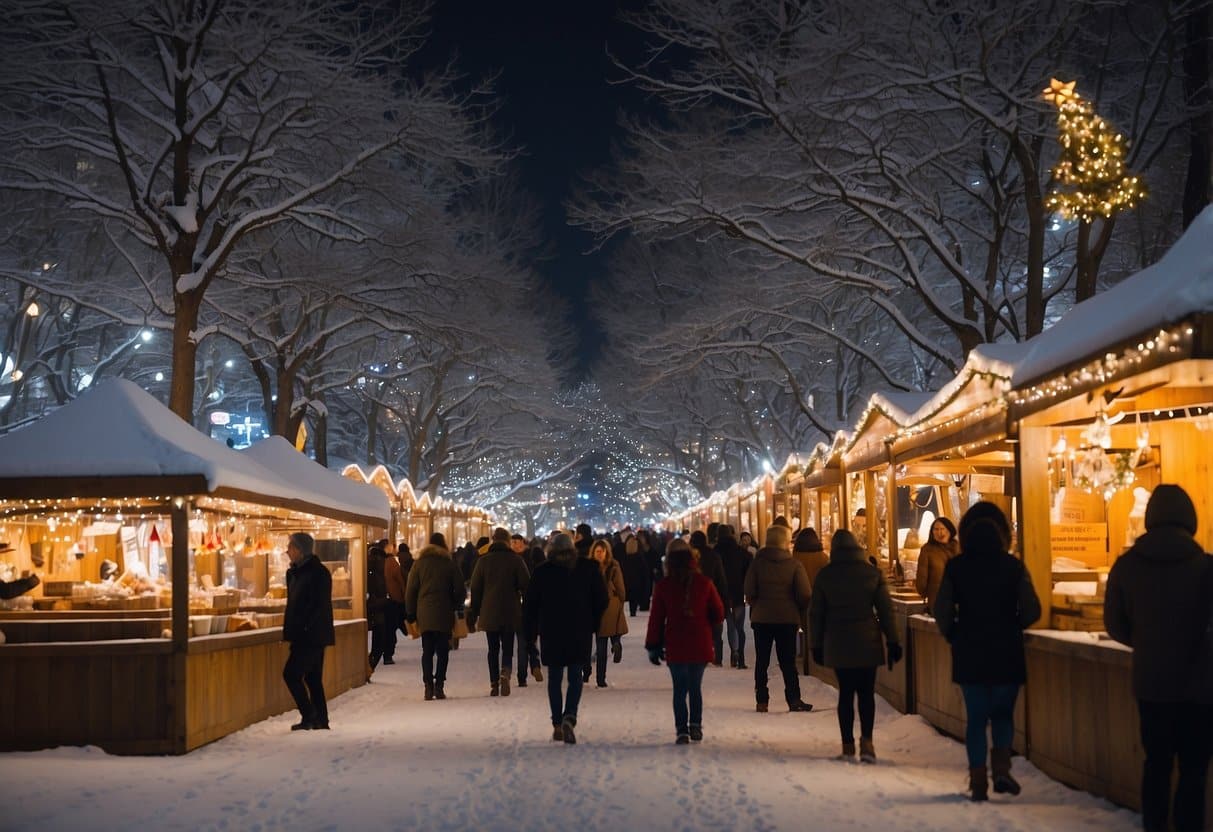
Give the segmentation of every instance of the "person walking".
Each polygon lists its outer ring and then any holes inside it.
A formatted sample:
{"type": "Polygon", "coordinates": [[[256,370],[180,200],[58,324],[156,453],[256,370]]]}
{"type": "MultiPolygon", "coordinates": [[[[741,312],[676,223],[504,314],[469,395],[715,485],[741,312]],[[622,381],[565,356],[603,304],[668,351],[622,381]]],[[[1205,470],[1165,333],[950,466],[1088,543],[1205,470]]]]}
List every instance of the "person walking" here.
{"type": "Polygon", "coordinates": [[[633,618],[644,602],[650,595],[650,570],[647,558],[647,544],[642,537],[644,530],[640,530],[635,534],[629,533],[625,535],[621,545],[621,557],[618,557],[623,575],[629,615],[633,618]]]}
{"type": "Polygon", "coordinates": [[[747,669],[745,661],[745,624],[744,581],[753,558],[737,541],[733,527],[723,523],[718,529],[716,551],[721,560],[729,593],[727,600],[729,611],[725,618],[730,655],[730,668],[747,669]]]}
{"type": "MultiPolygon", "coordinates": [[[[810,526],[799,531],[794,538],[793,558],[804,566],[811,589],[819,573],[829,562],[829,558],[815,529],[810,526]]],[[[807,675],[810,671],[809,661],[812,654],[811,643],[812,645],[811,629],[807,607],[801,621],[802,634],[799,652],[803,659],[803,672],[807,675]]]]}
{"type": "Polygon", "coordinates": [[[369,628],[371,632],[371,646],[369,656],[369,664],[372,672],[385,655],[388,638],[389,600],[385,569],[385,552],[380,542],[369,547],[367,557],[367,582],[366,610],[369,628]]]}
{"type": "Polygon", "coordinates": [[[724,605],[711,581],[698,572],[690,546],[678,539],[668,546],[666,560],[668,575],[654,587],[645,645],[652,663],[658,665],[664,657],[671,677],[673,689],[673,711],[677,744],[703,741],[703,711],[702,682],[707,663],[714,657],[713,626],[724,618],[724,605]]]}
{"type": "MultiPolygon", "coordinates": [[[[596,686],[603,689],[608,686],[606,679],[607,659],[607,646],[609,641],[614,664],[622,661],[622,635],[629,631],[623,605],[627,598],[625,582],[619,562],[614,558],[611,545],[605,540],[594,541],[590,548],[590,558],[598,564],[608,594],[608,603],[599,623],[595,642],[596,686]]],[[[589,670],[588,664],[582,677],[587,682],[589,670]]]]}
{"type": "Polygon", "coordinates": [[[553,536],[546,561],[533,572],[524,603],[524,622],[529,643],[540,642],[542,664],[548,668],[548,693],[554,740],[572,744],[576,742],[575,729],[583,681],[582,668],[589,661],[592,640],[608,602],[606,588],[596,563],[579,555],[570,536],[562,533],[553,536]],[[567,678],[567,693],[563,687],[567,678]]]}
{"type": "MultiPolygon", "coordinates": [[[[730,595],[727,577],[720,556],[709,541],[710,537],[701,530],[697,530],[690,536],[690,543],[700,572],[712,581],[726,608],[726,617],[730,614],[729,603],[730,595]]],[[[715,651],[713,666],[723,667],[724,628],[722,623],[715,626],[713,632],[713,640],[715,651]]],[[[709,527],[713,535],[718,532],[720,523],[713,523],[709,527]]]]}
{"type": "MultiPolygon", "coordinates": [[[[509,696],[515,638],[522,628],[521,600],[529,583],[529,574],[524,563],[510,548],[508,529],[498,527],[493,530],[488,550],[478,558],[470,580],[470,607],[468,621],[469,629],[477,628],[485,632],[488,644],[488,666],[490,681],[490,696],[509,696]]],[[[525,654],[519,653],[519,668],[525,668],[525,654]]]]}
{"type": "Polygon", "coordinates": [[[406,589],[406,620],[416,623],[421,633],[422,649],[421,659],[425,701],[446,699],[444,686],[449,660],[450,643],[456,615],[463,615],[466,588],[461,572],[444,547],[430,543],[420,551],[410,571],[406,589]]]}
{"type": "Polygon", "coordinates": [[[987,801],[990,773],[996,792],[1018,795],[1022,787],[1011,775],[1014,705],[1026,677],[1023,631],[1041,616],[1041,606],[1024,563],[1008,552],[1012,533],[1005,514],[993,503],[982,501],[974,504],[960,519],[959,534],[961,553],[947,563],[933,610],[939,629],[952,648],[952,678],[961,688],[967,715],[965,742],[970,771],[969,789],[971,801],[987,801]],[[992,741],[989,770],[986,764],[988,723],[992,741]]]}
{"type": "Polygon", "coordinates": [[[915,580],[916,589],[926,602],[928,611],[932,609],[934,602],[938,596],[939,589],[947,562],[959,553],[959,545],[954,524],[946,517],[940,516],[933,521],[929,531],[930,538],[920,549],[915,580]]]}
{"type": "MultiPolygon", "coordinates": [[[[528,664],[532,675],[538,682],[543,680],[538,650],[527,642],[526,635],[520,619],[516,634],[518,687],[527,687],[527,676],[528,664]]],[[[532,549],[524,537],[516,533],[511,536],[509,543],[510,549],[523,563],[527,569],[528,579],[534,568],[542,559],[531,561],[532,549]]]]}
{"type": "Polygon", "coordinates": [[[1146,531],[1113,565],[1108,578],[1104,610],[1105,625],[1111,638],[1132,647],[1132,685],[1138,704],[1140,737],[1145,756],[1141,786],[1143,826],[1146,830],[1167,830],[1169,813],[1178,832],[1205,829],[1205,788],[1213,745],[1213,685],[1209,685],[1213,659],[1209,630],[1213,600],[1213,561],[1195,540],[1197,513],[1190,496],[1178,485],[1160,484],[1148,499],[1144,520],[1146,531]],[[1172,772],[1177,759],[1179,772],[1172,813],[1169,808],[1172,772]]]}
{"type": "Polygon", "coordinates": [[[332,602],[332,580],[330,572],[313,552],[314,542],[311,536],[301,531],[290,535],[287,547],[287,554],[291,564],[286,573],[287,599],[283,624],[283,640],[290,643],[289,654],[283,669],[283,679],[296,703],[301,718],[290,730],[320,730],[329,728],[329,718],[323,682],[324,651],[327,646],[335,645],[332,602]]]}
{"type": "Polygon", "coordinates": [[[874,746],[875,684],[878,666],[886,661],[886,644],[889,668],[902,658],[903,652],[893,618],[890,593],[881,570],[868,562],[864,551],[850,530],[839,530],[832,536],[829,562],[819,573],[813,586],[809,616],[813,657],[816,664],[833,668],[838,682],[839,695],[837,711],[842,743],[842,759],[852,760],[855,755],[854,721],[856,698],[860,717],[860,760],[865,763],[876,763],[874,746]]]}
{"type": "Polygon", "coordinates": [[[750,616],[755,642],[755,683],[756,711],[767,713],[769,704],[768,675],[772,646],[774,646],[784,682],[785,699],[791,712],[809,712],[813,706],[801,700],[799,681],[795,660],[795,640],[803,612],[810,602],[810,588],[804,568],[792,558],[790,547],[791,529],[782,525],[772,525],[767,529],[764,547],[758,552],[746,575],[743,595],[750,605],[750,616]]]}

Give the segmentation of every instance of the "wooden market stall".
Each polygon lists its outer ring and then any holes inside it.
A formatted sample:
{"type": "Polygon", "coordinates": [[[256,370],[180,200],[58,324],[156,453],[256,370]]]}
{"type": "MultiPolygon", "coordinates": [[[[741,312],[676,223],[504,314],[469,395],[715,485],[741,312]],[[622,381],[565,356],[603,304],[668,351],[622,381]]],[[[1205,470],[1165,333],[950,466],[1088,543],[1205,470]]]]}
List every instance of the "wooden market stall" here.
{"type": "Polygon", "coordinates": [[[342,475],[354,481],[376,486],[391,502],[392,521],[389,538],[406,542],[413,554],[425,546],[434,532],[442,533],[451,549],[469,541],[473,543],[490,534],[494,521],[493,514],[482,508],[458,503],[442,498],[432,498],[427,492],[418,497],[409,480],[403,478],[394,485],[390,474],[383,465],[377,465],[368,473],[359,466],[352,464],[343,468],[342,475]]]}
{"type": "Polygon", "coordinates": [[[197,432],[132,382],[111,379],[29,426],[0,438],[0,532],[14,551],[0,555],[0,564],[8,571],[40,573],[44,582],[34,592],[8,602],[0,622],[8,643],[0,645],[0,750],[33,749],[65,744],[92,744],[114,753],[182,753],[294,706],[280,676],[288,646],[281,640],[286,540],[291,532],[308,531],[317,541],[316,553],[333,573],[337,644],[326,660],[325,683],[330,696],[366,682],[366,624],[362,608],[365,541],[388,525],[388,505],[379,492],[348,481],[275,444],[243,455],[197,432]],[[116,579],[101,580],[106,560],[116,568],[116,579]]]}

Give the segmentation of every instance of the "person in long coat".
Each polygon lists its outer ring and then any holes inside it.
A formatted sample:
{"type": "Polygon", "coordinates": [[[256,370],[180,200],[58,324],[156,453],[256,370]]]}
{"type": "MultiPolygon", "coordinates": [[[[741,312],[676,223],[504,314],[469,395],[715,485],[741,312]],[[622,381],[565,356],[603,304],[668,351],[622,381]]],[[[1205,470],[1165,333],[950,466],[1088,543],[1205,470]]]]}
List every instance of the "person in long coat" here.
{"type": "Polygon", "coordinates": [[[829,563],[819,572],[814,583],[809,614],[812,650],[815,662],[834,669],[838,682],[839,696],[837,710],[844,760],[855,756],[854,722],[856,698],[860,717],[860,760],[867,763],[876,763],[874,747],[875,685],[878,666],[885,662],[885,647],[887,643],[890,668],[903,655],[893,616],[890,593],[881,570],[868,562],[865,552],[849,530],[838,530],[832,537],[829,563]]]}
{"type": "MultiPolygon", "coordinates": [[[[469,627],[485,631],[488,644],[488,668],[490,680],[490,696],[509,696],[516,633],[522,630],[522,613],[521,600],[529,583],[529,573],[524,563],[509,546],[509,531],[503,528],[497,528],[493,531],[488,551],[477,559],[470,581],[469,627]]],[[[519,655],[519,663],[525,668],[526,655],[519,655]]]]}
{"type": "Polygon", "coordinates": [[[624,580],[629,616],[634,617],[650,594],[650,569],[646,553],[647,545],[642,537],[644,530],[639,530],[635,535],[627,534],[621,543],[618,556],[614,559],[619,561],[624,580]]]}
{"type": "MultiPolygon", "coordinates": [[[[609,641],[614,663],[622,661],[622,636],[629,631],[623,608],[628,596],[620,564],[613,556],[612,548],[606,540],[597,540],[591,545],[589,555],[599,566],[608,593],[608,605],[601,618],[597,631],[595,645],[596,685],[600,688],[607,687],[606,675],[607,663],[607,645],[609,641]]],[[[588,681],[590,668],[588,664],[583,671],[583,680],[588,681]]]]}
{"type": "Polygon", "coordinates": [[[1179,773],[1174,798],[1173,822],[1175,830],[1204,830],[1206,782],[1213,742],[1213,642],[1209,631],[1213,601],[1213,561],[1195,540],[1197,513],[1190,496],[1178,485],[1160,484],[1150,496],[1144,519],[1146,531],[1114,564],[1108,577],[1104,611],[1105,625],[1111,638],[1132,647],[1132,685],[1138,704],[1140,736],[1145,755],[1141,788],[1143,824],[1146,830],[1167,830],[1172,774],[1177,759],[1179,773]]]}
{"type": "Polygon", "coordinates": [[[946,517],[941,516],[934,520],[929,531],[930,538],[921,548],[918,559],[915,580],[916,589],[926,602],[928,610],[932,609],[938,594],[947,562],[959,553],[959,544],[954,524],[946,517]]]}
{"type": "Polygon", "coordinates": [[[327,646],[335,645],[332,603],[332,580],[330,572],[313,552],[314,540],[309,534],[298,532],[290,536],[286,552],[291,563],[286,573],[287,601],[284,614],[283,640],[290,643],[289,655],[283,670],[283,678],[301,714],[301,721],[291,726],[292,730],[329,729],[327,701],[323,684],[324,653],[327,646]]]}
{"type": "MultiPolygon", "coordinates": [[[[794,538],[793,558],[804,567],[811,587],[822,569],[829,563],[829,557],[825,551],[821,540],[814,528],[808,527],[799,531],[794,538]]],[[[809,619],[808,608],[806,608],[801,622],[805,661],[804,672],[809,673],[808,661],[812,654],[811,624],[809,619]]]]}
{"type": "Polygon", "coordinates": [[[373,671],[387,652],[388,632],[390,614],[388,609],[389,598],[385,566],[386,553],[379,543],[368,548],[367,560],[366,599],[366,610],[369,628],[371,632],[371,645],[369,657],[370,667],[373,671]]]}
{"type": "Polygon", "coordinates": [[[416,623],[421,633],[422,647],[421,660],[426,701],[446,698],[444,686],[449,659],[450,641],[456,615],[463,615],[465,596],[465,584],[461,572],[445,548],[431,544],[421,549],[410,571],[406,589],[406,620],[416,623]]]}
{"type": "Polygon", "coordinates": [[[746,574],[754,557],[738,543],[733,526],[722,523],[717,531],[716,551],[720,558],[730,596],[725,600],[729,610],[725,620],[730,654],[730,666],[737,669],[746,669],[745,656],[745,617],[744,586],[746,574]]]}
{"type": "MultiPolygon", "coordinates": [[[[726,608],[726,617],[730,614],[730,595],[727,576],[720,556],[710,542],[710,536],[701,530],[697,530],[690,536],[690,543],[701,573],[712,580],[726,608]]],[[[715,651],[714,666],[723,666],[724,623],[714,627],[713,636],[715,651]]],[[[714,523],[709,526],[713,536],[719,528],[719,523],[714,523]]]]}
{"type": "Polygon", "coordinates": [[[582,669],[590,659],[593,639],[608,603],[606,588],[597,563],[579,555],[570,536],[562,533],[553,535],[546,561],[534,570],[524,603],[524,623],[529,643],[539,642],[542,664],[548,668],[548,693],[554,740],[576,743],[575,729],[583,680],[582,669]],[[567,695],[563,688],[567,677],[567,695]]]}
{"type": "Polygon", "coordinates": [[[666,660],[673,687],[673,711],[677,744],[703,740],[703,711],[702,682],[707,663],[714,658],[713,627],[724,618],[724,606],[712,582],[698,572],[690,547],[683,540],[671,542],[667,550],[668,576],[655,585],[645,645],[653,664],[659,664],[662,658],[666,660]]]}
{"type": "Polygon", "coordinates": [[[969,796],[974,801],[988,800],[989,775],[992,771],[996,793],[1019,794],[1021,785],[1011,776],[1014,707],[1020,687],[1027,681],[1023,631],[1041,616],[1041,607],[1025,565],[1009,551],[1012,531],[1005,515],[996,505],[985,501],[974,504],[961,519],[959,530],[961,554],[947,562],[934,610],[937,625],[952,649],[952,678],[961,688],[967,715],[965,742],[970,771],[969,796]],[[990,767],[986,767],[987,723],[991,732],[990,767]]]}
{"type": "Polygon", "coordinates": [[[746,575],[743,594],[750,605],[750,620],[755,639],[755,683],[756,711],[766,713],[769,704],[768,673],[772,646],[774,646],[784,681],[784,694],[790,711],[810,711],[813,706],[801,700],[799,678],[795,660],[796,638],[803,612],[810,600],[810,588],[804,568],[792,558],[790,547],[791,529],[782,525],[772,525],[767,529],[764,547],[758,551],[746,575]]]}

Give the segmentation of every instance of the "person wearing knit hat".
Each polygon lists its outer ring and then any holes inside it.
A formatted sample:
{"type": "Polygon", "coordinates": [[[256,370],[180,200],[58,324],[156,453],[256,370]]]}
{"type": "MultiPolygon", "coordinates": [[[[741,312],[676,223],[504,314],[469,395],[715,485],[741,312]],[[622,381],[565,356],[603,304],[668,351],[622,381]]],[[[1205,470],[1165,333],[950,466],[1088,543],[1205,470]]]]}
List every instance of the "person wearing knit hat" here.
{"type": "Polygon", "coordinates": [[[1173,803],[1173,821],[1175,830],[1204,829],[1206,777],[1213,751],[1213,649],[1208,634],[1213,604],[1213,560],[1196,541],[1197,513],[1190,496],[1178,485],[1160,484],[1149,497],[1144,520],[1146,531],[1114,564],[1108,577],[1104,609],[1104,622],[1111,638],[1132,647],[1132,683],[1139,710],[1141,743],[1145,753],[1141,790],[1143,822],[1145,829],[1167,829],[1173,766],[1178,758],[1179,777],[1173,803]]]}

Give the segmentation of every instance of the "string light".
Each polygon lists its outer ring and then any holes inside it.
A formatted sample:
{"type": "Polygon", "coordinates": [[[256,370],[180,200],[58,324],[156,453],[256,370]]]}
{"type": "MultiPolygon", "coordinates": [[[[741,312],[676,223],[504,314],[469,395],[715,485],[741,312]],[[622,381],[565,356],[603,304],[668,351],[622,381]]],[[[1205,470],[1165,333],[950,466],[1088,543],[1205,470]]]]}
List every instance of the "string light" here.
{"type": "Polygon", "coordinates": [[[1138,176],[1129,174],[1124,164],[1125,141],[1075,90],[1075,82],[1064,83],[1052,78],[1049,87],[1044,92],[1044,97],[1058,108],[1060,158],[1052,173],[1060,187],[1047,194],[1046,203],[1047,207],[1068,219],[1076,219],[1088,224],[1098,218],[1109,218],[1132,207],[1147,195],[1145,185],[1138,176]]]}

